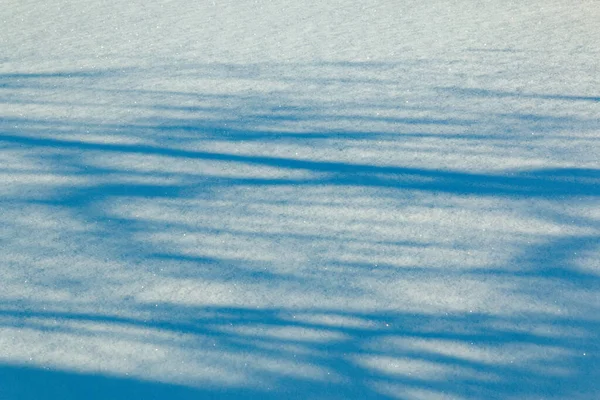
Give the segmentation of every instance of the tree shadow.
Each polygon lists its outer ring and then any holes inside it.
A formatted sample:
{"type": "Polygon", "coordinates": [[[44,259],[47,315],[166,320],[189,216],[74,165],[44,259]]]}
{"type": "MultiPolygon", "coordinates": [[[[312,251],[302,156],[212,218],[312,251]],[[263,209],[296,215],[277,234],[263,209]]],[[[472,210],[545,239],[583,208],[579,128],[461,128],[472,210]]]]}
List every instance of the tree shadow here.
{"type": "MultiPolygon", "coordinates": [[[[195,385],[183,386],[98,374],[53,371],[26,366],[3,365],[0,375],[4,384],[4,399],[31,398],[44,392],[66,399],[78,396],[130,395],[170,396],[174,398],[252,398],[258,396],[304,398],[411,398],[419,392],[460,398],[525,397],[563,398],[591,394],[598,390],[596,376],[599,326],[597,320],[577,319],[532,313],[519,316],[497,316],[476,313],[432,314],[389,311],[369,312],[323,309],[255,309],[232,307],[184,307],[172,304],[161,304],[158,311],[152,306],[152,318],[145,318],[55,311],[19,310],[4,305],[0,313],[4,327],[16,324],[23,330],[43,330],[47,336],[69,334],[74,338],[98,335],[98,325],[103,326],[103,334],[118,348],[122,341],[172,347],[200,353],[190,368],[200,371],[211,363],[217,351],[221,360],[218,364],[223,370],[244,378],[236,383],[226,383],[227,375],[212,380],[195,371],[195,385]],[[176,335],[166,341],[158,334],[166,332],[176,335]]],[[[110,353],[102,355],[102,349],[95,349],[95,357],[109,357],[110,353]]],[[[143,313],[142,305],[131,311],[143,313]]]]}
{"type": "MultiPolygon", "coordinates": [[[[589,133],[600,126],[595,119],[538,112],[486,113],[473,109],[465,118],[460,109],[437,105],[436,101],[412,107],[401,102],[402,96],[376,100],[380,110],[398,110],[392,115],[363,112],[375,96],[350,100],[344,114],[326,99],[307,99],[277,85],[397,87],[394,76],[412,65],[325,63],[321,65],[192,65],[180,73],[188,79],[236,79],[279,88],[265,93],[188,92],[162,89],[103,87],[104,80],[120,76],[120,71],[62,72],[43,74],[3,74],[0,87],[18,91],[3,98],[3,102],[34,107],[109,107],[95,96],[118,99],[114,108],[133,110],[135,116],[124,122],[5,115],[0,124],[0,145],[5,158],[0,173],[6,183],[0,202],[3,227],[8,227],[6,264],[7,288],[27,289],[26,294],[7,294],[0,309],[0,329],[65,344],[64,357],[27,364],[13,352],[4,357],[0,372],[0,398],[80,397],[219,398],[415,398],[420,397],[483,398],[584,398],[598,392],[598,266],[582,264],[577,253],[591,259],[597,251],[598,221],[590,211],[600,198],[600,169],[590,166],[547,166],[490,170],[441,165],[413,165],[398,156],[385,160],[343,158],[346,146],[364,146],[364,151],[378,154],[393,143],[403,156],[415,145],[417,154],[444,158],[450,147],[461,157],[469,154],[455,143],[492,146],[481,151],[493,158],[494,144],[523,140],[513,133],[544,127],[545,136],[529,140],[537,144],[573,125],[589,133]],[[571,229],[553,234],[506,225],[514,247],[502,260],[481,258],[468,264],[465,254],[483,244],[477,240],[477,220],[463,228],[438,226],[434,236],[418,236],[429,220],[411,210],[419,207],[434,214],[469,212],[483,219],[491,204],[501,203],[524,218],[571,229]],[[470,279],[521,303],[503,312],[488,302],[472,313],[459,303],[445,310],[437,303],[409,307],[402,297],[414,280],[452,282],[455,286],[470,279]],[[194,304],[195,291],[214,290],[210,287],[275,292],[264,307],[235,304],[235,296],[207,306],[206,298],[194,304]],[[123,276],[140,278],[140,284],[167,282],[159,300],[123,287],[123,276]],[[59,90],[51,81],[79,79],[62,97],[19,95],[18,90],[59,90]],[[103,312],[89,293],[103,284],[116,289],[104,299],[118,308],[103,312]],[[114,353],[132,350],[138,369],[127,378],[114,353]],[[158,361],[147,354],[146,345],[174,354],[158,361]],[[35,296],[49,287],[60,294],[47,303],[35,296]],[[74,100],[67,98],[70,90],[94,93],[74,100]],[[81,351],[72,346],[80,340],[98,344],[81,351]],[[24,233],[38,238],[37,248],[19,237],[24,233]],[[170,291],[183,291],[185,298],[162,299],[170,291]],[[173,375],[180,357],[186,360],[180,377],[173,375]],[[525,302],[532,298],[539,302],[529,310],[525,302]],[[25,220],[22,212],[41,213],[25,220]],[[379,300],[362,307],[370,295],[379,300]],[[376,123],[382,128],[360,129],[376,123]],[[305,76],[292,73],[308,68],[305,76]],[[376,291],[389,288],[390,296],[376,291]],[[332,301],[317,307],[324,298],[332,301]]],[[[531,98],[575,103],[599,101],[593,96],[555,95],[433,86],[432,92],[487,100],[531,98]]]]}
{"type": "Polygon", "coordinates": [[[463,96],[479,97],[514,98],[531,99],[576,101],[591,102],[600,102],[600,96],[581,96],[573,95],[551,94],[544,94],[521,92],[514,92],[498,90],[492,90],[480,88],[475,88],[441,87],[437,90],[451,92],[463,96]]]}
{"type": "MultiPolygon", "coordinates": [[[[45,398],[50,399],[79,399],[83,398],[92,399],[104,399],[108,397],[115,399],[127,399],[136,398],[159,399],[169,398],[178,399],[195,399],[211,397],[205,392],[184,386],[155,382],[146,382],[139,380],[120,377],[80,373],[55,369],[13,365],[1,365],[0,370],[0,378],[2,382],[0,389],[0,397],[7,400],[29,400],[45,398]]],[[[233,398],[238,396],[231,397],[223,396],[223,398],[233,398]]]]}

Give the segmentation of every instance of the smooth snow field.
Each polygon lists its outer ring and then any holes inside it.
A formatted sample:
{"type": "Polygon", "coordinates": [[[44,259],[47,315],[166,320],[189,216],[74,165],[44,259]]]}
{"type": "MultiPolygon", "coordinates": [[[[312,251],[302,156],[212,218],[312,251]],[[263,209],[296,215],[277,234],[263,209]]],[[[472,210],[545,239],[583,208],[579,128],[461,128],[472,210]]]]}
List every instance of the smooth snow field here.
{"type": "Polygon", "coordinates": [[[597,0],[297,1],[3,0],[0,5],[0,400],[45,399],[575,399],[600,399],[600,4],[597,0]]]}

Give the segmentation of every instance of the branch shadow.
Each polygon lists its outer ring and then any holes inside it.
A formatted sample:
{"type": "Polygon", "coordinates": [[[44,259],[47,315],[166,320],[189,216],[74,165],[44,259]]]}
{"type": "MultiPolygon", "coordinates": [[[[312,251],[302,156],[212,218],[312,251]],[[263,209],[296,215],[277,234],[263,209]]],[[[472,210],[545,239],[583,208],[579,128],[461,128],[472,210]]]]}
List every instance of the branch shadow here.
{"type": "MultiPolygon", "coordinates": [[[[234,307],[187,307],[162,303],[151,319],[102,314],[16,310],[6,305],[0,311],[3,326],[17,323],[21,330],[41,330],[47,335],[56,334],[97,337],[99,323],[108,339],[111,331],[122,332],[111,342],[118,347],[122,341],[200,350],[201,356],[194,359],[195,364],[210,364],[218,348],[222,370],[245,377],[243,384],[227,383],[196,376],[196,385],[182,386],[107,375],[46,370],[25,366],[4,365],[1,370],[5,399],[30,398],[48,393],[63,398],[74,398],[78,396],[130,395],[169,396],[173,398],[279,398],[283,395],[294,398],[398,398],[411,397],[418,392],[462,398],[530,397],[561,398],[593,393],[599,389],[596,375],[598,360],[594,355],[599,349],[599,321],[534,314],[501,317],[482,314],[446,314],[406,313],[390,311],[365,312],[325,309],[254,309],[234,307]],[[177,335],[165,342],[159,334],[165,332],[177,335]]],[[[96,357],[108,357],[110,353],[102,355],[96,348],[96,357]]],[[[142,306],[137,306],[136,314],[144,311],[142,306]]]]}
{"type": "MultiPolygon", "coordinates": [[[[116,301],[124,308],[118,312],[76,311],[84,302],[74,298],[47,305],[30,295],[13,304],[5,300],[0,309],[0,328],[66,338],[68,343],[92,338],[102,343],[90,357],[111,362],[118,345],[142,348],[149,343],[176,353],[189,352],[181,380],[142,368],[136,376],[126,377],[120,372],[75,366],[69,356],[46,368],[5,360],[0,367],[0,398],[124,398],[132,396],[154,398],[406,398],[442,396],[464,398],[582,398],[600,390],[597,377],[600,331],[597,303],[577,304],[576,294],[597,296],[600,289],[598,270],[579,266],[574,253],[595,253],[598,241],[597,219],[584,213],[575,219],[551,208],[569,203],[592,207],[600,199],[600,169],[592,167],[552,167],[505,169],[500,172],[468,171],[459,168],[401,166],[397,159],[391,165],[285,153],[275,146],[301,143],[311,149],[333,149],[340,143],[358,143],[375,152],[384,143],[437,139],[433,154],[443,154],[448,141],[498,142],[511,124],[540,124],[547,129],[545,138],[570,126],[598,129],[597,120],[518,112],[492,115],[492,125],[501,135],[477,132],[480,121],[491,116],[458,117],[455,109],[438,109],[440,115],[420,116],[366,115],[358,111],[367,101],[357,99],[347,116],[337,114],[317,101],[295,99],[292,91],[279,91],[279,100],[243,93],[239,95],[125,88],[102,88],[95,84],[85,90],[141,99],[125,106],[143,114],[133,121],[118,123],[6,116],[0,123],[1,152],[20,158],[24,165],[3,163],[0,172],[28,190],[1,196],[0,207],[59,211],[94,228],[87,231],[109,255],[94,268],[108,267],[108,256],[113,256],[141,275],[149,271],[182,286],[189,283],[250,284],[262,291],[275,287],[291,297],[333,293],[359,297],[373,295],[360,284],[377,273],[401,280],[418,270],[426,279],[442,273],[419,257],[413,267],[380,261],[377,249],[387,246],[396,252],[448,250],[440,239],[401,238],[393,231],[401,226],[372,215],[347,217],[341,228],[310,213],[319,206],[343,209],[361,196],[394,206],[394,215],[426,198],[443,198],[431,208],[441,209],[448,198],[493,200],[511,203],[525,215],[586,230],[578,234],[535,235],[536,243],[524,243],[506,260],[443,273],[447,279],[488,281],[508,295],[518,294],[550,304],[552,290],[564,290],[566,307],[579,307],[580,313],[479,311],[474,313],[413,310],[362,310],[350,301],[346,308],[278,305],[257,309],[246,306],[187,305],[168,301],[143,301],[133,295],[116,301]],[[286,122],[314,124],[329,123],[380,123],[392,129],[370,132],[359,129],[291,129],[286,122]],[[223,143],[262,145],[264,149],[252,152],[217,146],[223,143]],[[302,255],[286,266],[275,257],[288,252],[302,255]],[[44,172],[67,181],[59,184],[38,179],[44,172]],[[372,262],[344,258],[375,253],[372,262]],[[83,134],[110,133],[111,142],[83,134]],[[282,221],[292,227],[278,230],[271,226],[282,221]],[[339,195],[319,200],[322,190],[339,195]],[[310,269],[322,264],[332,270],[315,272],[310,269]],[[391,234],[376,234],[388,222],[391,234]],[[265,207],[286,207],[286,211],[265,211],[265,207]],[[205,372],[216,365],[221,377],[205,372]],[[121,140],[130,134],[140,140],[132,142],[121,140]],[[277,190],[295,190],[286,197],[277,190]],[[207,206],[222,201],[222,209],[207,206]],[[239,106],[250,101],[250,111],[239,106]],[[537,205],[530,210],[522,202],[537,205]]],[[[365,72],[395,71],[393,65],[361,63],[327,63],[315,66],[336,71],[326,78],[291,78],[285,65],[271,66],[284,71],[276,81],[280,84],[395,86],[395,79],[363,77],[365,72]]],[[[0,77],[0,89],[34,89],[48,80],[75,79],[100,81],[119,75],[119,71],[66,71],[44,74],[5,74],[0,77]]],[[[270,66],[199,65],[181,73],[191,79],[199,73],[205,79],[243,79],[263,84],[270,66]]],[[[529,98],[575,102],[598,102],[598,97],[434,87],[434,91],[486,99],[529,98]]],[[[37,281],[68,292],[76,280],[60,275],[68,266],[62,257],[37,281]]],[[[71,107],[76,101],[33,98],[11,94],[3,102],[36,106],[71,107]]],[[[35,251],[9,242],[12,253],[35,251]]],[[[18,257],[7,258],[9,268],[19,269],[18,257]]],[[[1,221],[10,229],[15,225],[5,215],[1,221]]],[[[396,99],[381,106],[393,110],[396,99]]],[[[140,350],[139,359],[154,361],[140,350]]],[[[85,106],[103,107],[92,99],[85,106]]],[[[88,268],[79,257],[73,263],[88,268]]],[[[92,289],[92,281],[77,293],[92,289]]],[[[174,371],[168,362],[162,371],[174,371]]]]}

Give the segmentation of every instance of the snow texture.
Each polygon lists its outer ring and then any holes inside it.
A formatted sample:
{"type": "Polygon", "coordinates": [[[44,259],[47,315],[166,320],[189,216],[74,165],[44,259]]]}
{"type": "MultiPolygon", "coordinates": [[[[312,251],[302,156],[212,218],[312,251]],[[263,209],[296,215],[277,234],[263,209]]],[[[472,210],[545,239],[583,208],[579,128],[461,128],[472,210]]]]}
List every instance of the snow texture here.
{"type": "Polygon", "coordinates": [[[600,388],[600,10],[595,0],[307,1],[261,0],[216,1],[4,0],[0,11],[0,399],[403,399],[597,399],[600,388]]]}

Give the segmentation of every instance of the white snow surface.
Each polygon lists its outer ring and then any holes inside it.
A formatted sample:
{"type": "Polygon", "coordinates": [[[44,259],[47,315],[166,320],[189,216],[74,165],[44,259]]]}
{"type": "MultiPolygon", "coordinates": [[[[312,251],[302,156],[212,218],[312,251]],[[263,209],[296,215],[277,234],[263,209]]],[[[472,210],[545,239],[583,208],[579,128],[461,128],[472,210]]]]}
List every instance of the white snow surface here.
{"type": "Polygon", "coordinates": [[[315,1],[249,0],[228,1],[4,0],[0,9],[0,399],[161,399],[238,398],[359,399],[596,399],[600,390],[600,8],[596,0],[315,1]]]}

